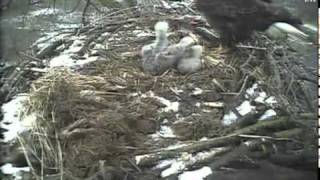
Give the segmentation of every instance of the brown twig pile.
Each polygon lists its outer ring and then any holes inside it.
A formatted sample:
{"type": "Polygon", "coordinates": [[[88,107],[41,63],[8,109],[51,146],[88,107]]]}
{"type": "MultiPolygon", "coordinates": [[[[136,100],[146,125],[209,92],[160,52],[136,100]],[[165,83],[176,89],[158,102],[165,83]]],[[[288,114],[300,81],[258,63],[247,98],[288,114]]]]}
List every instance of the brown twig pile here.
{"type": "MultiPolygon", "coordinates": [[[[274,145],[285,149],[278,150],[283,154],[315,148],[311,140],[315,137],[300,120],[313,119],[312,100],[305,98],[304,81],[313,80],[302,74],[307,70],[299,62],[299,56],[284,43],[274,42],[262,34],[257,34],[253,40],[229,54],[221,54],[215,47],[211,47],[207,41],[199,36],[199,42],[205,47],[204,66],[200,72],[183,76],[174,71],[169,71],[160,76],[153,76],[143,73],[138,52],[141,46],[151,42],[153,35],[140,37],[133,33],[134,30],[147,30],[151,32],[155,21],[166,19],[172,23],[170,41],[177,42],[182,35],[178,28],[185,22],[176,18],[170,11],[158,11],[152,16],[140,16],[138,10],[134,8],[113,13],[105,18],[99,25],[90,25],[76,31],[73,35],[86,36],[86,41],[77,54],[79,58],[93,52],[91,47],[99,43],[109,46],[95,52],[103,59],[87,65],[74,71],[67,69],[53,69],[32,84],[29,99],[26,105],[29,113],[37,113],[37,124],[33,130],[31,139],[37,159],[31,163],[35,170],[36,177],[48,178],[54,176],[63,179],[82,179],[90,177],[94,179],[101,175],[107,179],[131,177],[137,179],[150,175],[150,168],[161,160],[183,156],[185,152],[193,154],[200,152],[223,147],[219,152],[204,159],[188,164],[187,169],[193,169],[209,163],[212,168],[218,168],[246,155],[251,160],[269,156],[275,152],[274,145]],[[249,115],[249,119],[255,121],[227,127],[222,126],[221,121],[224,114],[233,109],[242,102],[247,88],[257,81],[262,81],[263,90],[276,97],[278,102],[277,112],[279,116],[270,121],[256,123],[258,116],[249,115]],[[157,144],[151,140],[150,135],[158,131],[165,119],[178,136],[173,138],[164,139],[157,144]],[[178,112],[161,110],[166,105],[155,96],[163,97],[171,102],[178,101],[180,104],[178,112]],[[185,142],[188,146],[167,150],[160,149],[179,141],[185,142]],[[134,156],[151,153],[139,163],[134,162],[134,156]],[[199,95],[193,93],[196,88],[201,88],[204,92],[199,95]],[[206,141],[194,142],[203,137],[210,138],[206,141]],[[184,121],[177,121],[177,115],[184,117],[184,121]],[[251,142],[252,146],[244,148],[247,141],[251,142]]],[[[159,179],[159,172],[154,171],[149,179],[159,179]]],[[[240,118],[248,120],[248,116],[240,118]]]]}

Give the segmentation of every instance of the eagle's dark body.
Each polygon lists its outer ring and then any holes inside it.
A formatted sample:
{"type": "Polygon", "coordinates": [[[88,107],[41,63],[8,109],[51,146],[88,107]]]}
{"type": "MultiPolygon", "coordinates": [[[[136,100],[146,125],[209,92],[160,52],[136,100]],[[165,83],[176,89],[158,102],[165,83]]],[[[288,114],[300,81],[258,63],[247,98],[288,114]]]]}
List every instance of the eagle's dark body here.
{"type": "Polygon", "coordinates": [[[300,19],[290,14],[289,11],[282,7],[273,3],[272,0],[196,0],[196,6],[199,11],[203,13],[207,20],[210,25],[215,29],[220,32],[221,40],[224,45],[231,46],[238,42],[240,42],[249,38],[253,31],[262,31],[266,30],[269,26],[275,22],[284,22],[296,26],[302,24],[300,19]]]}

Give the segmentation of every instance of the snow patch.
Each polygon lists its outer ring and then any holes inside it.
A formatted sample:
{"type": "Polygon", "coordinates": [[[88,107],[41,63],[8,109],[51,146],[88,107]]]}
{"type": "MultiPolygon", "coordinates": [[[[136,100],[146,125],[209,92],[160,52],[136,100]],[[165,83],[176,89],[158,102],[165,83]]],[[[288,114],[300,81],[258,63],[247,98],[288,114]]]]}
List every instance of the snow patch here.
{"type": "Polygon", "coordinates": [[[46,8],[48,9],[41,9],[33,11],[28,14],[31,16],[40,16],[51,15],[61,12],[61,10],[50,8],[46,8]]]}
{"type": "Polygon", "coordinates": [[[194,95],[201,95],[203,92],[203,90],[199,88],[195,88],[193,92],[191,93],[194,95]]]}
{"type": "Polygon", "coordinates": [[[198,102],[194,105],[199,108],[200,106],[201,108],[201,103],[199,102],[198,102]]]}
{"type": "Polygon", "coordinates": [[[178,112],[179,108],[179,102],[171,102],[163,98],[159,97],[158,100],[161,100],[159,101],[167,106],[167,108],[166,106],[163,110],[164,112],[168,112],[172,111],[174,112],[178,112]]]}
{"type": "Polygon", "coordinates": [[[66,51],[62,52],[63,54],[67,54],[76,53],[80,51],[84,43],[84,40],[79,39],[75,39],[72,44],[66,51]]]}
{"type": "Polygon", "coordinates": [[[255,110],[255,106],[252,106],[249,101],[244,101],[241,105],[236,108],[237,110],[240,114],[241,115],[243,116],[255,110]]]}
{"type": "Polygon", "coordinates": [[[264,101],[267,96],[268,95],[264,92],[259,92],[258,95],[259,96],[255,98],[254,101],[258,103],[264,103],[264,101]]]}
{"type": "MultiPolygon", "coordinates": [[[[256,83],[246,90],[245,98],[246,100],[239,106],[236,109],[241,116],[243,116],[251,112],[252,112],[256,111],[256,107],[251,105],[252,100],[253,101],[259,103],[264,104],[273,108],[276,103],[277,105],[277,101],[274,96],[272,96],[268,97],[266,92],[258,90],[258,83],[256,83]]],[[[238,118],[236,114],[235,113],[231,111],[224,115],[222,122],[223,125],[230,125],[235,122],[236,122],[238,118]]],[[[272,109],[268,109],[270,110],[265,111],[263,115],[258,119],[260,120],[264,120],[269,119],[274,116],[276,116],[276,112],[272,109]]]]}
{"type": "Polygon", "coordinates": [[[228,112],[230,113],[224,115],[222,123],[224,125],[228,125],[226,126],[233,124],[235,121],[236,123],[237,118],[238,118],[235,113],[231,112],[228,112]]]}
{"type": "Polygon", "coordinates": [[[277,115],[277,113],[272,109],[270,109],[265,112],[264,113],[259,119],[260,120],[266,120],[271,118],[277,115]]]}
{"type": "Polygon", "coordinates": [[[265,103],[268,105],[273,106],[273,105],[278,103],[276,99],[274,98],[276,97],[270,96],[269,98],[265,99],[265,103]]]}
{"type": "Polygon", "coordinates": [[[186,171],[180,175],[179,176],[179,180],[202,180],[209,175],[212,174],[212,171],[210,167],[206,166],[205,166],[200,169],[192,171],[186,171]]]}
{"type": "Polygon", "coordinates": [[[161,103],[166,106],[166,107],[161,110],[163,112],[171,112],[169,111],[178,112],[179,110],[179,102],[172,102],[162,97],[158,96],[157,96],[151,91],[150,91],[147,93],[142,95],[141,97],[144,98],[153,98],[157,100],[161,103]]]}
{"type": "Polygon", "coordinates": [[[176,136],[170,126],[161,125],[160,127],[160,131],[156,132],[156,133],[151,135],[152,138],[156,139],[160,137],[165,138],[175,138],[176,136]]]}
{"type": "Polygon", "coordinates": [[[184,153],[182,154],[180,158],[176,159],[176,161],[172,163],[170,167],[161,172],[161,177],[168,177],[168,176],[182,172],[186,167],[192,165],[197,162],[201,161],[209,157],[213,156],[218,153],[225,149],[226,148],[216,148],[212,150],[204,152],[200,152],[193,156],[192,154],[184,153]]]}
{"type": "Polygon", "coordinates": [[[94,48],[92,49],[96,50],[103,49],[107,49],[105,45],[99,44],[95,44],[94,48]]]}
{"type": "Polygon", "coordinates": [[[147,157],[150,155],[137,155],[139,156],[135,156],[135,163],[138,165],[141,161],[142,159],[147,157]]]}
{"type": "Polygon", "coordinates": [[[161,172],[161,177],[167,177],[173,174],[175,174],[184,170],[185,168],[185,163],[182,161],[175,161],[175,162],[171,164],[170,168],[167,169],[161,172]]]}
{"type": "Polygon", "coordinates": [[[160,169],[168,166],[175,162],[175,160],[174,159],[170,159],[168,160],[163,160],[158,163],[153,169],[160,169]]]}
{"type": "Polygon", "coordinates": [[[13,175],[14,179],[15,180],[22,180],[21,171],[30,172],[30,167],[13,167],[12,164],[6,163],[8,164],[5,164],[0,168],[2,173],[4,174],[13,175]]]}
{"type": "Polygon", "coordinates": [[[86,59],[82,60],[76,60],[72,59],[72,57],[68,54],[62,54],[62,55],[55,57],[50,61],[49,65],[51,68],[56,67],[69,67],[82,66],[84,65],[98,60],[98,57],[94,56],[87,57],[89,56],[87,55],[86,59]]]}
{"type": "Polygon", "coordinates": [[[18,134],[28,130],[28,128],[24,126],[20,120],[21,113],[23,109],[23,102],[29,97],[26,95],[21,94],[13,98],[12,100],[7,103],[3,104],[2,109],[3,115],[3,119],[0,123],[1,127],[9,131],[7,131],[3,133],[4,137],[3,142],[8,142],[16,138],[18,134]]]}
{"type": "Polygon", "coordinates": [[[252,87],[247,89],[246,92],[247,95],[252,96],[253,96],[255,92],[258,87],[258,85],[256,82],[252,87]]]}
{"type": "Polygon", "coordinates": [[[203,137],[198,141],[207,141],[209,139],[207,137],[203,137]]]}

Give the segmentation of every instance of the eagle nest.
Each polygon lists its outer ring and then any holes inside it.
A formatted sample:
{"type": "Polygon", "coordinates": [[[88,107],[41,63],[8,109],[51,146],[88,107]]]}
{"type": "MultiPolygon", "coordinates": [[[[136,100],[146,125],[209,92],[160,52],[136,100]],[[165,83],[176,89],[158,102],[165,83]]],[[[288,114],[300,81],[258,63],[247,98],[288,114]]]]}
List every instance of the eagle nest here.
{"type": "Polygon", "coordinates": [[[37,113],[36,123],[29,138],[22,137],[28,161],[36,177],[74,179],[97,179],[101,177],[108,179],[161,179],[167,176],[165,169],[169,166],[155,166],[164,160],[177,158],[185,163],[183,168],[169,175],[176,177],[185,171],[199,168],[205,165],[217,170],[221,167],[235,167],[231,162],[254,163],[263,158],[278,159],[276,164],[294,166],[302,162],[297,157],[307,160],[312,160],[310,167],[316,166],[317,159],[309,158],[316,150],[316,131],[315,124],[305,119],[316,120],[313,98],[308,95],[305,83],[316,80],[306,74],[307,70],[300,62],[302,56],[293,51],[286,42],[276,42],[269,39],[262,33],[254,35],[252,39],[232,53],[222,54],[207,41],[197,34],[199,41],[205,48],[204,65],[201,71],[188,75],[181,75],[174,71],[169,71],[160,76],[151,76],[142,71],[138,53],[142,45],[152,42],[153,35],[139,36],[134,32],[150,31],[156,22],[164,19],[170,22],[171,32],[169,38],[171,42],[178,42],[182,35],[178,28],[185,23],[184,18],[175,18],[173,11],[163,10],[149,16],[140,17],[136,8],[115,13],[100,21],[100,25],[90,25],[74,32],[63,42],[70,46],[70,41],[79,36],[84,37],[85,42],[76,54],[78,58],[86,54],[93,53],[92,44],[103,44],[108,43],[108,47],[102,48],[94,52],[102,59],[76,69],[54,68],[32,83],[30,90],[30,96],[26,104],[28,114],[37,113]],[[247,97],[247,90],[255,84],[259,84],[258,89],[277,99],[277,104],[271,108],[278,113],[271,120],[258,121],[259,116],[269,109],[269,105],[255,102],[256,111],[241,116],[238,121],[227,127],[222,122],[225,114],[236,109],[247,97]],[[202,159],[194,158],[201,152],[209,152],[202,159]],[[273,156],[293,157],[284,160],[273,156]],[[174,133],[163,133],[170,128],[174,133]],[[104,33],[108,34],[106,38],[101,38],[104,33]],[[216,149],[218,153],[209,153],[216,149]],[[311,153],[293,153],[302,151],[311,153]],[[171,144],[177,146],[168,148],[171,144]]]}

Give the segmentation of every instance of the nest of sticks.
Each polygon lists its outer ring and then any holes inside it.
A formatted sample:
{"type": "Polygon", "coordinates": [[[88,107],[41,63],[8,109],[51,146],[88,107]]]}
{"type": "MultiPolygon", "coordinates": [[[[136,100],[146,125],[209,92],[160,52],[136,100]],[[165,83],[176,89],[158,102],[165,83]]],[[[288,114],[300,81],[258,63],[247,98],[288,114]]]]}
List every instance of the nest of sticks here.
{"type": "MultiPolygon", "coordinates": [[[[219,152],[187,165],[184,169],[194,169],[206,164],[213,168],[223,167],[236,159],[243,160],[243,156],[252,160],[271,157],[275,154],[274,145],[280,147],[280,154],[293,156],[294,152],[316,152],[316,123],[312,121],[316,119],[313,99],[309,97],[304,83],[316,80],[306,74],[309,70],[301,64],[300,55],[290,49],[286,42],[276,42],[269,39],[263,34],[255,34],[251,41],[231,53],[223,54],[199,34],[196,34],[199,39],[199,43],[205,47],[204,64],[201,71],[188,75],[181,75],[171,70],[160,76],[151,76],[142,71],[139,53],[141,46],[152,41],[152,36],[137,37],[132,31],[147,28],[151,32],[155,22],[165,19],[172,23],[170,41],[177,42],[183,33],[178,29],[185,20],[176,18],[173,12],[164,10],[149,16],[140,17],[137,9],[128,9],[113,13],[97,25],[89,25],[69,35],[86,36],[86,41],[77,54],[81,56],[87,53],[92,53],[90,44],[108,41],[108,48],[95,51],[102,59],[75,70],[61,68],[52,69],[33,82],[30,88],[30,96],[26,104],[28,114],[37,113],[36,124],[29,137],[21,141],[32,153],[26,153],[29,164],[33,168],[35,177],[74,179],[96,179],[100,176],[112,179],[130,177],[134,179],[160,179],[159,171],[150,172],[152,167],[162,160],[183,156],[186,153],[194,154],[216,148],[222,148],[219,152]],[[273,120],[240,124],[224,127],[221,122],[223,115],[243,101],[246,89],[252,86],[255,82],[259,82],[267,93],[276,97],[278,103],[276,110],[278,115],[273,120]],[[160,137],[161,141],[152,140],[151,135],[159,131],[164,121],[173,128],[177,136],[172,138],[160,137]],[[179,109],[166,110],[167,105],[160,97],[172,102],[179,102],[179,109]],[[186,146],[170,149],[164,148],[182,141],[186,146]],[[138,162],[134,161],[136,155],[149,154],[138,162]],[[202,89],[203,93],[199,95],[193,93],[196,88],[202,89]],[[185,118],[183,122],[177,122],[177,114],[185,118]],[[108,38],[101,39],[102,33],[109,33],[108,38]],[[203,137],[208,137],[206,141],[197,141],[203,137]],[[248,141],[253,143],[248,147],[244,144],[248,141]]],[[[302,153],[301,158],[309,158],[310,154],[306,155],[302,153]]],[[[180,12],[180,16],[191,12],[180,12]]],[[[38,58],[48,56],[48,54],[42,54],[38,58]]],[[[289,163],[287,159],[279,164],[289,163]]],[[[291,164],[299,163],[292,159],[291,164]]],[[[67,40],[61,43],[70,44],[67,40]]]]}

